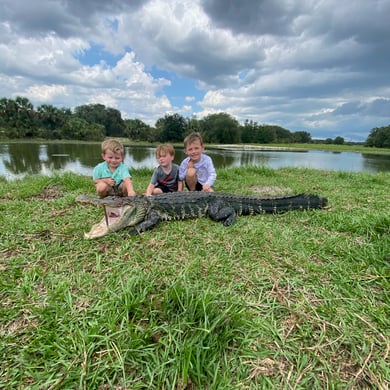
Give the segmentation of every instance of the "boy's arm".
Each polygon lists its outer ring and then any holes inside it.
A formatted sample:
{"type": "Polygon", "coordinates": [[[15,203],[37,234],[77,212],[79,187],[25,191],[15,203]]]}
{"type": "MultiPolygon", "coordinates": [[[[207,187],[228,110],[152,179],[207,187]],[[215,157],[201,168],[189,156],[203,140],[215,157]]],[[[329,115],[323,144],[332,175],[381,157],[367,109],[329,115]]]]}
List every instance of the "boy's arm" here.
{"type": "Polygon", "coordinates": [[[123,181],[123,183],[127,193],[127,196],[135,196],[136,194],[133,187],[132,179],[130,177],[126,177],[123,181]]]}
{"type": "Polygon", "coordinates": [[[158,175],[159,167],[157,167],[153,172],[151,179],[146,191],[145,195],[147,196],[151,196],[155,187],[158,183],[158,175]]]}
{"type": "Polygon", "coordinates": [[[95,185],[101,182],[103,182],[107,184],[108,185],[112,186],[115,184],[115,180],[109,176],[106,176],[106,174],[104,170],[104,166],[102,164],[98,164],[98,165],[94,167],[92,177],[93,175],[93,182],[95,185]]]}
{"type": "Polygon", "coordinates": [[[132,178],[128,167],[122,162],[119,167],[119,175],[121,176],[124,188],[126,189],[127,195],[128,196],[135,196],[136,194],[134,190],[133,185],[132,178]]]}
{"type": "Polygon", "coordinates": [[[209,158],[209,160],[207,164],[207,175],[208,177],[206,182],[203,186],[203,187],[206,185],[208,189],[213,186],[217,176],[216,171],[211,158],[209,158]]]}
{"type": "Polygon", "coordinates": [[[115,183],[114,179],[110,177],[106,177],[108,178],[98,178],[93,180],[93,181],[94,184],[98,184],[99,182],[103,182],[107,184],[108,185],[113,186],[115,183]]]}
{"type": "Polygon", "coordinates": [[[147,189],[145,195],[146,196],[151,196],[155,187],[152,183],[149,183],[148,187],[147,185],[147,189]]]}
{"type": "Polygon", "coordinates": [[[187,158],[185,158],[181,163],[179,167],[179,181],[184,181],[185,179],[188,163],[189,159],[187,158]]]}

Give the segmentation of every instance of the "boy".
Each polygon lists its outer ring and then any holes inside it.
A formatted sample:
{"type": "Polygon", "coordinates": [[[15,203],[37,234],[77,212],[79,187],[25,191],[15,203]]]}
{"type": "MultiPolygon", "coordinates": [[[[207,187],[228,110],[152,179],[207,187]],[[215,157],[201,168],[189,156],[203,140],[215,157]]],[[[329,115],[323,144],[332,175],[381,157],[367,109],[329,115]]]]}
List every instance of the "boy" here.
{"type": "Polygon", "coordinates": [[[177,191],[182,191],[182,184],[179,180],[179,166],[173,162],[175,153],[172,145],[164,144],[160,145],[156,148],[156,158],[159,164],[153,173],[151,180],[147,188],[145,195],[150,196],[154,194],[158,194],[177,191]]]}
{"type": "Polygon", "coordinates": [[[93,181],[95,185],[97,193],[100,197],[104,197],[113,195],[118,196],[133,196],[137,195],[134,191],[131,176],[128,169],[123,162],[124,158],[124,148],[122,144],[115,140],[105,140],[102,144],[102,157],[104,161],[98,164],[93,170],[93,181]]]}
{"type": "Polygon", "coordinates": [[[207,155],[203,153],[205,149],[200,133],[196,132],[191,132],[184,140],[184,152],[188,157],[183,160],[179,168],[179,180],[184,182],[189,191],[198,191],[213,192],[213,186],[217,175],[211,158],[207,155]]]}

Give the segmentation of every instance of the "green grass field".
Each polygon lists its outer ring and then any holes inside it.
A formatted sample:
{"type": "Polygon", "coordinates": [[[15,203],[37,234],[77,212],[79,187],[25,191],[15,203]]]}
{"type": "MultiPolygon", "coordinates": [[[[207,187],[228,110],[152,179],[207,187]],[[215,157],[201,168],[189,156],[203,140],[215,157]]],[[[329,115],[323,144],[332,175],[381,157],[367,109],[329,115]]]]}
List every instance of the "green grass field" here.
{"type": "MultiPolygon", "coordinates": [[[[82,234],[103,217],[102,209],[75,203],[76,195],[95,193],[91,179],[73,174],[49,177],[28,177],[22,181],[0,180],[0,268],[1,272],[0,295],[0,388],[9,389],[275,389],[388,389],[390,382],[390,314],[389,310],[390,272],[390,174],[369,174],[283,168],[278,170],[250,167],[218,170],[216,190],[244,194],[274,195],[307,192],[328,197],[329,205],[326,210],[298,211],[275,215],[241,217],[229,228],[205,218],[161,223],[153,230],[133,238],[123,231],[95,240],[85,240],[82,234]]],[[[145,191],[152,170],[132,171],[136,192],[145,191]]]]}

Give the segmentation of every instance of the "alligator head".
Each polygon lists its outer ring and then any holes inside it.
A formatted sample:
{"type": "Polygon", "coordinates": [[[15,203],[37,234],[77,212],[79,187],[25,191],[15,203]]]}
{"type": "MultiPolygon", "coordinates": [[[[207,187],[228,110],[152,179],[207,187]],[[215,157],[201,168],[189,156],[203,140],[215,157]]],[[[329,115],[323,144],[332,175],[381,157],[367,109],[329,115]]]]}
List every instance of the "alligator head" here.
{"type": "Polygon", "coordinates": [[[103,206],[105,215],[101,221],[93,226],[88,233],[84,233],[84,238],[91,239],[101,237],[113,232],[118,231],[127,227],[131,227],[136,225],[144,220],[147,210],[141,197],[111,198],[111,197],[99,199],[91,198],[81,195],[76,200],[80,203],[86,203],[103,206]]]}

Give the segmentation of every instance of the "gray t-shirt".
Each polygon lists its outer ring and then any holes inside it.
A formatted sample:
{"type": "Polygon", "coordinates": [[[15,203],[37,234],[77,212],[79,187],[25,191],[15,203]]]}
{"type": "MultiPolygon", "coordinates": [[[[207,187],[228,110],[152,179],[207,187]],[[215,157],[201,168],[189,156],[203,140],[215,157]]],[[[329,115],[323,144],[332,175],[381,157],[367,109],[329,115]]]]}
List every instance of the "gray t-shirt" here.
{"type": "Polygon", "coordinates": [[[179,170],[179,166],[173,162],[171,172],[167,174],[164,172],[161,166],[158,166],[154,171],[150,182],[155,186],[164,189],[168,190],[163,192],[170,192],[178,190],[179,170]]]}

